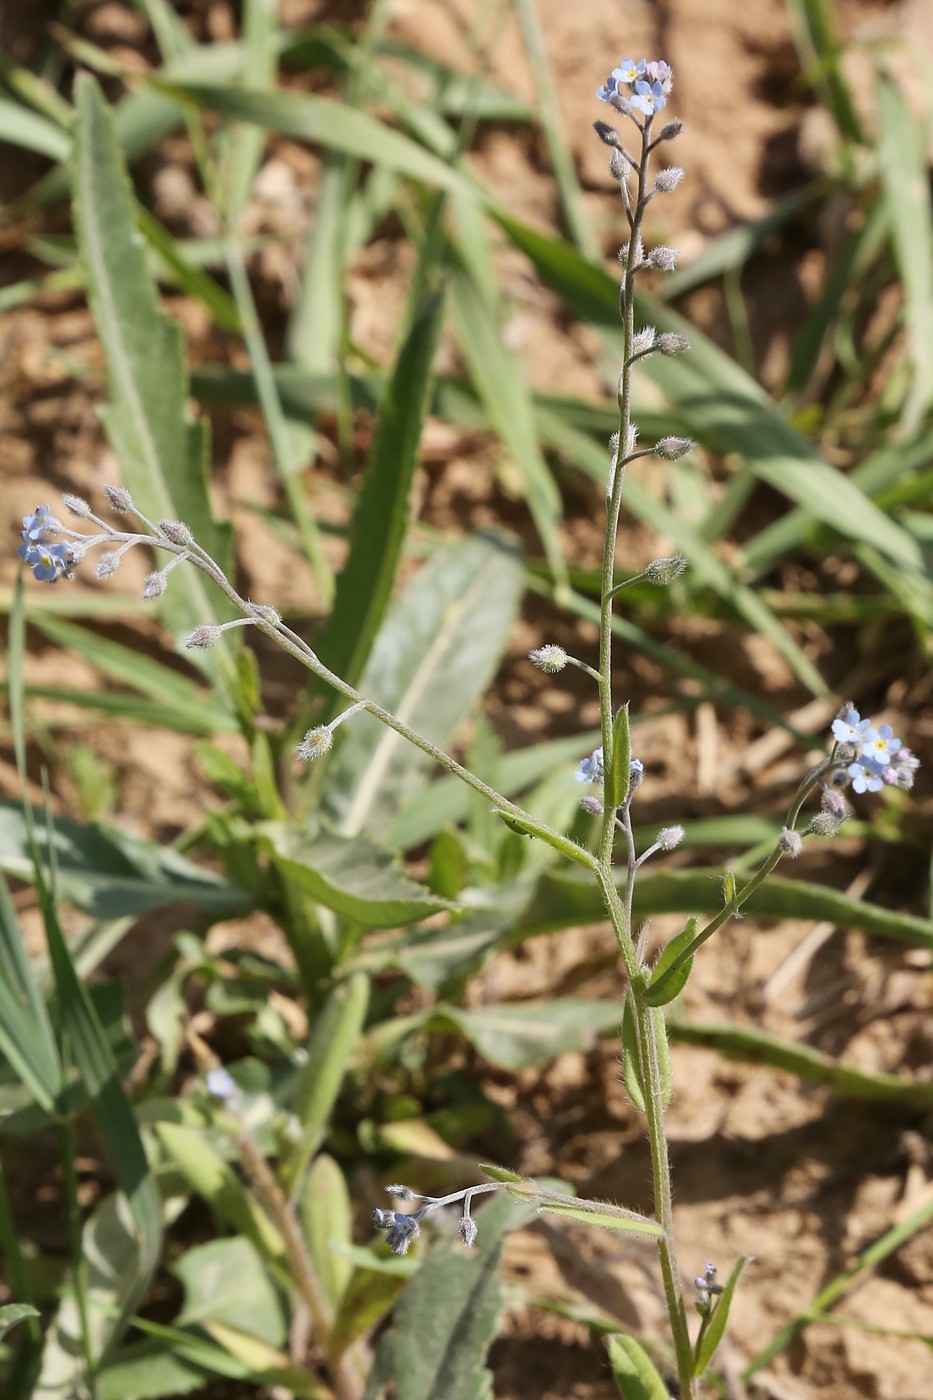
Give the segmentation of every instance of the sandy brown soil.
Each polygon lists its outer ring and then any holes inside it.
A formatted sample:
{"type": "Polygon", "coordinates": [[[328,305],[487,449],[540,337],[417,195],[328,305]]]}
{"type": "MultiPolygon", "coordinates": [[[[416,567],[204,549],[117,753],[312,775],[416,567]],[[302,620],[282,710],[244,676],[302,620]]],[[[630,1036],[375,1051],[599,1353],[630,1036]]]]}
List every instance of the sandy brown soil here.
{"type": "MultiPolygon", "coordinates": [[[[707,1051],[676,1047],[670,1131],[682,1262],[692,1275],[713,1259],[724,1274],[742,1250],[757,1256],[735,1306],[725,1362],[738,1398],[741,1365],[875,1239],[919,1208],[933,1190],[928,1126],[913,1115],[834,1099],[770,1069],[729,1064],[707,1051]]],[[[622,222],[590,124],[600,113],[592,91],[622,54],[666,56],[677,72],[676,109],[687,125],[676,155],[690,176],[653,231],[692,259],[721,231],[764,212],[770,200],[798,188],[820,162],[825,135],[803,93],[785,5],[775,0],[737,6],[733,0],[591,0],[587,7],[537,0],[560,107],[593,222],[610,255],[622,222]]],[[[704,952],[683,1008],[694,1019],[745,1021],[869,1068],[930,1076],[930,959],[912,949],[852,934],[813,939],[807,926],[739,924],[704,952]]],[[[101,364],[90,318],[79,295],[59,294],[8,315],[0,332],[0,523],[12,541],[17,517],[66,488],[92,498],[116,473],[94,412],[98,389],[73,367],[101,364]]],[[[636,1206],[649,1204],[647,1150],[620,1084],[614,1045],[512,1078],[477,1069],[511,1121],[510,1166],[566,1179],[581,1193],[636,1206]]],[[[743,760],[752,732],[729,711],[703,707],[695,715],[660,718],[640,732],[649,774],[639,815],[644,822],[725,811],[777,809],[801,761],[784,750],[743,760]]],[[[116,774],[116,819],[126,827],[169,839],[197,818],[210,791],[186,739],[73,717],[37,744],[33,760],[48,762],[61,810],[81,812],[66,760],[71,747],[86,742],[116,774]]],[[[760,1380],[760,1394],[779,1400],[933,1400],[933,1361],[927,1345],[824,1324],[808,1327],[760,1380]]],[[[562,1224],[516,1235],[507,1251],[509,1274],[542,1295],[572,1288],[629,1323],[659,1335],[665,1322],[656,1272],[643,1251],[562,1224]]],[[[279,499],[258,415],[214,413],[215,500],[237,522],[240,569],[249,595],[314,610],[313,583],[283,557],[250,506],[279,499]]],[[[534,1311],[512,1314],[492,1356],[500,1400],[606,1400],[616,1393],[603,1357],[582,1326],[534,1311]]],[[[537,549],[520,506],[503,492],[489,439],[440,423],[429,426],[418,496],[422,520],[461,531],[504,520],[537,549]]],[[[529,645],[553,636],[587,655],[594,636],[530,602],[487,709],[508,744],[576,731],[596,718],[584,684],[547,689],[521,659],[529,645]]],[[[303,231],[311,212],[317,158],[290,143],[275,141],[248,216],[252,230],[281,236],[252,268],[273,342],[294,292],[303,231]]],[[[513,311],[508,332],[540,387],[594,396],[604,393],[592,334],[557,322],[554,302],[514,254],[500,267],[513,311]]],[[[825,272],[831,243],[814,230],[805,247],[782,242],[753,260],[743,281],[758,373],[768,387],[777,383],[799,312],[825,272]]],[[[573,990],[579,965],[593,966],[586,995],[618,995],[610,935],[602,928],[542,939],[489,965],[470,992],[476,1002],[573,990]]],[[[853,1286],[841,1307],[847,1317],[933,1336],[933,1232],[925,1231],[853,1286]]],[[[354,338],[379,361],[393,346],[410,257],[393,227],[357,258],[350,280],[354,338]]],[[[518,214],[553,228],[560,219],[543,143],[503,127],[480,133],[475,167],[518,214]]],[[[672,644],[791,710],[805,699],[769,646],[714,624],[687,620],[669,632],[672,644]]],[[[839,841],[832,872],[811,861],[803,872],[922,913],[922,860],[849,838],[839,841]]],[[[391,32],[455,66],[466,61],[474,0],[396,0],[391,32]]],[[[144,169],[155,210],[177,234],[210,232],[211,212],[195,194],[187,143],[175,137],[144,169]]],[[[906,36],[915,55],[931,40],[925,1],[842,2],[837,8],[844,33],[872,42],[881,33],[906,36]]],[[[890,664],[873,675],[871,700],[903,720],[918,751],[930,746],[929,680],[921,669],[901,679],[890,664]]],[[[153,58],[140,19],[116,0],[88,7],[82,32],[117,55],[153,58]]],[[[601,547],[597,490],[572,483],[564,538],[573,561],[593,564],[601,547]]],[[[189,332],[191,361],[244,361],[240,348],[210,327],[201,309],[173,296],[170,304],[189,332]]],[[[534,91],[515,23],[505,24],[495,41],[492,76],[524,98],[534,91]]],[[[82,664],[36,638],[29,675],[86,687],[98,682],[82,664]]],[[[652,706],[675,685],[644,658],[631,657],[628,684],[634,703],[652,706]]],[[[236,14],[224,0],[182,6],[204,39],[236,33],[236,14]]],[[[732,346],[718,293],[701,291],[684,308],[710,335],[732,346]]],[[[360,6],[282,0],[286,22],[358,18],[360,6]]],[[[326,518],[345,519],[347,498],[325,458],[314,502],[326,518]]],[[[116,633],[164,655],[166,637],[134,607],[116,633]]],[[[41,162],[15,157],[3,167],[1,195],[14,198],[42,169],[41,162]]],[[[852,674],[835,638],[819,633],[808,640],[835,683],[852,674]]],[[[2,232],[9,255],[5,282],[28,274],[21,227],[2,232]]],[[[106,591],[136,598],[146,563],[131,557],[106,591]]],[[[629,557],[647,560],[666,546],[637,529],[625,537],[629,557]]],[[[289,675],[278,668],[267,681],[270,710],[289,708],[289,675]]],[[[113,962],[132,975],[144,956],[131,934],[113,962]]],[[[13,26],[16,55],[26,61],[37,38],[30,26],[13,26]]],[[[0,586],[7,591],[16,575],[12,550],[0,560],[0,586]]],[[[0,757],[3,795],[17,791],[7,750],[0,757]]],[[[921,787],[915,802],[929,824],[930,801],[921,787]]],[[[371,427],[358,423],[361,461],[371,427]]],[[[103,591],[85,577],[74,595],[103,591]]],[[[659,918],[655,937],[674,928],[659,918]]]]}

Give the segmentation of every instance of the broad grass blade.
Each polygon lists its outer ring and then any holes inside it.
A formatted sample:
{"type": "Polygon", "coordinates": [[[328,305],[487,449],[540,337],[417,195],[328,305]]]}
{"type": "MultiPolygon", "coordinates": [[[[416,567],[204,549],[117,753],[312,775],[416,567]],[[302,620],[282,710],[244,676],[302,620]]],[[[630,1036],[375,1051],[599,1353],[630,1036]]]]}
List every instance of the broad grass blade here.
{"type": "MultiPolygon", "coordinates": [[[[200,543],[229,575],[232,557],[230,528],[214,524],[207,492],[207,432],[204,422],[190,420],[187,408],[188,386],[181,329],[161,311],[136,226],[135,209],[111,114],[94,80],[84,75],[78,80],[74,154],[75,220],[95,317],[107,359],[109,398],[102,417],[121,464],[125,484],[146,516],[183,520],[200,543]]],[[[231,615],[221,595],[195,568],[189,568],[183,586],[169,587],[164,597],[169,624],[181,631],[231,615]]],[[[228,655],[218,647],[204,654],[205,667],[216,679],[223,678],[228,692],[234,685],[228,655]]]]}

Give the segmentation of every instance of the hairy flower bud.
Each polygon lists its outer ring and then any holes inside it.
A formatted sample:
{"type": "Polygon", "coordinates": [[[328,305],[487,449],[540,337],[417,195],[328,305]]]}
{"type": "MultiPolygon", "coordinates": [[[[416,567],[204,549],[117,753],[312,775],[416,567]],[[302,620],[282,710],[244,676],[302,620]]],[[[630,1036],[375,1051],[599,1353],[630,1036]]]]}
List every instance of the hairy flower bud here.
{"type": "Polygon", "coordinates": [[[687,561],[683,556],[677,555],[676,556],[662,557],[651,561],[645,569],[645,574],[649,582],[657,586],[667,586],[687,569],[687,561]]]}
{"type": "Polygon", "coordinates": [[[164,571],[156,571],[149,574],[143,584],[142,597],[146,600],[152,600],[160,596],[165,592],[168,580],[164,571]]]}
{"type": "Polygon", "coordinates": [[[95,571],[98,580],[106,580],[114,575],[122,560],[122,552],[118,550],[108,552],[101,555],[98,560],[95,571]]]}
{"type": "Polygon", "coordinates": [[[122,512],[133,510],[133,501],[129,492],[124,487],[105,483],[103,489],[110,505],[115,511],[122,512]]]}
{"type": "Polygon", "coordinates": [[[166,538],[173,543],[182,546],[188,546],[194,541],[191,531],[183,522],[164,519],[159,521],[159,526],[166,538]]]}
{"type": "Polygon", "coordinates": [[[803,847],[803,840],[799,833],[785,827],[782,831],[778,840],[778,847],[782,854],[795,859],[800,855],[803,847]]]}
{"type": "Polygon", "coordinates": [[[678,251],[672,247],[661,245],[651,251],[647,259],[647,266],[660,271],[669,272],[675,270],[678,251]]]}
{"type": "Polygon", "coordinates": [[[333,746],[334,738],[331,726],[319,726],[308,730],[301,742],[297,747],[296,752],[298,759],[303,762],[310,761],[327,753],[333,746]]]}
{"type": "Polygon", "coordinates": [[[202,624],[195,628],[186,638],[184,644],[187,649],[208,649],[215,646],[220,637],[222,628],[214,624],[202,624]]]}
{"type": "Polygon", "coordinates": [[[604,806],[600,799],[591,795],[585,795],[580,800],[580,807],[588,814],[594,816],[602,815],[604,810],[604,806]]]}
{"type": "Polygon", "coordinates": [[[632,346],[633,354],[642,354],[654,347],[656,340],[656,329],[652,326],[647,326],[637,332],[633,338],[632,346]]]}
{"type": "Polygon", "coordinates": [[[674,436],[667,436],[657,442],[654,449],[655,453],[666,460],[675,461],[681,458],[691,451],[695,444],[691,439],[674,436]]]}
{"type": "Polygon", "coordinates": [[[606,145],[612,147],[618,147],[620,139],[619,135],[615,128],[605,122],[598,120],[592,124],[600,140],[606,145]]]}
{"type": "Polygon", "coordinates": [[[675,356],[686,351],[691,347],[688,338],[675,332],[664,332],[658,339],[658,347],[664,356],[675,356]]]}
{"type": "Polygon", "coordinates": [[[683,129],[683,123],[679,120],[675,120],[664,125],[658,134],[657,141],[669,141],[677,137],[683,129]]]}
{"type": "Polygon", "coordinates": [[[685,831],[682,825],[676,825],[669,827],[663,828],[658,832],[657,845],[662,851],[669,851],[675,849],[684,839],[685,831]]]}
{"type": "Polygon", "coordinates": [[[269,604],[249,602],[249,607],[253,615],[258,619],[274,627],[280,626],[282,620],[281,614],[275,607],[269,604]]]}
{"type": "Polygon", "coordinates": [[[654,189],[656,193],[663,194],[671,192],[685,179],[685,171],[679,166],[670,166],[659,172],[655,180],[654,189]]]}
{"type": "Polygon", "coordinates": [[[81,518],[87,518],[90,514],[90,506],[84,499],[75,495],[66,492],[62,497],[62,501],[67,511],[74,516],[81,518]]]}
{"type": "Polygon", "coordinates": [[[563,648],[555,644],[548,644],[529,652],[529,658],[536,667],[547,674],[555,674],[563,670],[567,663],[567,654],[563,648]]]}
{"type": "Polygon", "coordinates": [[[630,163],[621,148],[613,147],[609,161],[609,171],[613,178],[620,182],[626,179],[630,169],[630,163]]]}
{"type": "Polygon", "coordinates": [[[845,817],[839,817],[826,810],[822,810],[813,817],[810,824],[810,829],[813,834],[826,838],[832,838],[837,834],[845,817]]]}
{"type": "Polygon", "coordinates": [[[465,1247],[470,1248],[474,1245],[478,1232],[478,1228],[474,1219],[471,1216],[465,1215],[459,1220],[458,1225],[460,1236],[465,1247]]]}

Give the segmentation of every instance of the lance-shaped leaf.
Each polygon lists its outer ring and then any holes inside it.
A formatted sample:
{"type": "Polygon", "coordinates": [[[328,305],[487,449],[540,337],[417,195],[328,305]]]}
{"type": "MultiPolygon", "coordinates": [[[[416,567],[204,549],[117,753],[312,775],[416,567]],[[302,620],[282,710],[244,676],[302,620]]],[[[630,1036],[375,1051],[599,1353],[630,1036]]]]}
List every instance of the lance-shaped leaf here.
{"type": "Polygon", "coordinates": [[[370,458],[351,524],[349,559],[339,577],[333,610],[314,647],[323,661],[349,684],[357,684],[387,607],[400,562],[409,516],[409,503],[423,425],[428,408],[431,370],[443,317],[443,295],[429,295],[413,321],[377,409],[377,427],[370,458]]]}
{"type": "MultiPolygon", "coordinates": [[[[496,671],[523,588],[521,562],[506,542],[476,536],[440,551],[424,566],[391,605],[371,651],[360,685],[361,692],[384,706],[426,738],[442,748],[471,713],[496,671]]],[[[370,715],[362,712],[344,726],[338,756],[328,775],[327,799],[344,835],[353,835],[365,829],[377,830],[427,783],[433,760],[370,715]]]]}
{"type": "Polygon", "coordinates": [[[396,927],[420,920],[452,906],[408,877],[392,852],[359,838],[350,841],[325,833],[312,834],[287,824],[266,823],[261,826],[261,843],[281,871],[320,903],[346,918],[369,927],[396,927]]]}
{"type": "Polygon", "coordinates": [[[610,1338],[608,1347],[610,1364],[621,1394],[625,1400],[669,1400],[669,1390],[644,1348],[634,1337],[620,1334],[610,1338]]]}
{"type": "MultiPolygon", "coordinates": [[[[186,902],[217,914],[232,914],[250,905],[249,896],[235,885],[188,860],[178,852],[129,833],[59,817],[36,831],[38,852],[46,870],[53,855],[59,894],[95,917],[110,919],[140,914],[170,903],[186,902]]],[[[31,883],[34,877],[28,833],[22,810],[14,804],[0,804],[0,870],[31,883]]]]}
{"type": "MultiPolygon", "coordinates": [[[[780,876],[771,876],[741,908],[745,918],[768,919],[831,920],[841,928],[850,928],[933,949],[933,921],[849,897],[839,891],[780,876]]],[[[537,886],[535,894],[515,931],[515,939],[577,925],[605,920],[604,902],[594,882],[567,868],[551,868],[537,886]]],[[[659,913],[716,914],[723,908],[723,870],[714,868],[679,871],[641,871],[635,889],[634,914],[637,920],[659,913]]],[[[616,877],[622,882],[626,876],[623,869],[616,877]]]]}
{"type": "MultiPolygon", "coordinates": [[[[76,226],[80,254],[87,271],[90,300],[107,361],[108,400],[101,416],[121,465],[124,483],[141,510],[151,519],[182,519],[200,543],[228,574],[231,565],[230,530],[213,522],[207,490],[207,435],[205,422],[191,420],[186,407],[189,389],[181,329],[161,310],[137,225],[134,199],[111,113],[94,79],[82,74],[77,81],[73,163],[76,226]]],[[[164,613],[172,629],[181,632],[231,615],[223,598],[199,571],[189,566],[184,587],[169,587],[163,596],[164,613]]],[[[229,662],[220,647],[201,658],[213,676],[229,676],[229,662]]]]}

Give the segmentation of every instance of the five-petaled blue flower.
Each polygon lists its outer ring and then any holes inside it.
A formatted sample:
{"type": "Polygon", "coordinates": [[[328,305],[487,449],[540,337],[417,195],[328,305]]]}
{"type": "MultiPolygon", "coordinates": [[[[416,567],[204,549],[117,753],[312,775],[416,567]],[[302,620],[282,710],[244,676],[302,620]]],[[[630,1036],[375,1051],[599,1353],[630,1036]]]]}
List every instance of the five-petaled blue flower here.
{"type": "Polygon", "coordinates": [[[840,743],[860,743],[863,735],[869,728],[871,722],[867,719],[862,720],[860,714],[854,707],[850,706],[846,711],[833,722],[831,729],[833,737],[840,743]]]}
{"type": "Polygon", "coordinates": [[[635,93],[630,100],[632,106],[649,117],[663,108],[666,104],[662,83],[658,81],[650,83],[643,80],[636,83],[635,88],[635,93]]]}
{"type": "Polygon", "coordinates": [[[862,736],[861,758],[870,760],[882,770],[890,764],[893,756],[900,749],[902,741],[894,736],[892,726],[885,724],[877,728],[867,728],[862,736]]]}
{"type": "Polygon", "coordinates": [[[18,552],[23,561],[32,568],[36,579],[40,581],[55,582],[60,578],[68,575],[74,560],[73,548],[67,543],[58,543],[50,545],[40,541],[27,543],[20,546],[18,552]]]}
{"type": "Polygon", "coordinates": [[[597,89],[596,95],[599,100],[610,103],[617,94],[627,98],[632,107],[649,116],[662,109],[666,104],[666,95],[672,87],[672,68],[664,61],[634,60],[626,57],[611,73],[604,84],[597,89]],[[625,87],[635,94],[630,96],[624,92],[625,87]]]}
{"type": "Polygon", "coordinates": [[[859,794],[879,791],[883,785],[882,771],[869,761],[852,762],[846,770],[851,780],[854,791],[859,794]]]}
{"type": "Polygon", "coordinates": [[[577,781],[588,783],[603,782],[604,767],[603,749],[601,745],[589,756],[581,761],[574,775],[577,781]]]}

